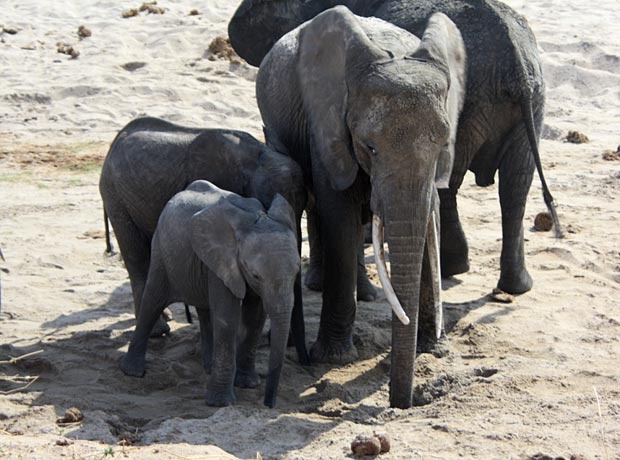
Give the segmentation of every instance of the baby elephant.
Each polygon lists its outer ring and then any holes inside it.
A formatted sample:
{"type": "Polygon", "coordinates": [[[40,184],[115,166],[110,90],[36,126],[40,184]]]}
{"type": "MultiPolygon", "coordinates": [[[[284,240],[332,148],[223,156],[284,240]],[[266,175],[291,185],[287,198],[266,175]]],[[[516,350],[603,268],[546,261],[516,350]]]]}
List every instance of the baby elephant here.
{"type": "Polygon", "coordinates": [[[289,331],[294,299],[294,284],[300,269],[300,258],[297,248],[295,213],[286,200],[277,193],[267,212],[258,199],[244,197],[218,188],[209,182],[201,180],[192,183],[186,190],[175,195],[162,211],[153,239],[150,266],[134,333],[127,353],[120,362],[124,374],[140,377],[144,375],[147,344],[151,329],[166,306],[174,302],[185,302],[196,306],[200,320],[204,365],[211,372],[206,397],[208,405],[223,406],[235,403],[233,384],[243,387],[257,387],[259,382],[255,369],[257,343],[268,313],[271,323],[271,337],[269,365],[264,402],[267,407],[274,407],[289,331]]]}

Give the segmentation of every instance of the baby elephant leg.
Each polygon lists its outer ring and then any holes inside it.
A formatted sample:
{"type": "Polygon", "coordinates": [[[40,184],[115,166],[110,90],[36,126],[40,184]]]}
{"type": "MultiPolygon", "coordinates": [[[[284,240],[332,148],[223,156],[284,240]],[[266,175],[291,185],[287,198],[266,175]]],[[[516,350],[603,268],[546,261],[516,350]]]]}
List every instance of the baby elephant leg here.
{"type": "Polygon", "coordinates": [[[213,358],[211,374],[207,385],[206,402],[208,406],[226,406],[234,404],[236,398],[233,387],[236,365],[237,332],[241,319],[241,302],[210,269],[208,278],[209,294],[210,316],[213,332],[213,358]]]}
{"type": "Polygon", "coordinates": [[[209,308],[205,306],[197,306],[196,308],[200,324],[201,347],[203,362],[203,366],[206,372],[210,374],[212,369],[213,357],[213,330],[211,322],[209,308]]]}
{"type": "Polygon", "coordinates": [[[235,377],[235,386],[243,388],[254,388],[258,386],[260,382],[259,377],[255,369],[255,362],[258,343],[266,318],[261,299],[253,293],[248,293],[243,303],[242,316],[242,336],[237,353],[237,365],[235,377]]]}

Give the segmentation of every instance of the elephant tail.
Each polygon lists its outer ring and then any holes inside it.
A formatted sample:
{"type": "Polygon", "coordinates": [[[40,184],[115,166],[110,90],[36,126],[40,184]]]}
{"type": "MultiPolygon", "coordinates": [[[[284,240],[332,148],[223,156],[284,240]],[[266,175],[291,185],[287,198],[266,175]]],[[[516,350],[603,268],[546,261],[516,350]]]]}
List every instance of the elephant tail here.
{"type": "Polygon", "coordinates": [[[563,238],[564,236],[560,224],[556,209],[556,204],[550,192],[544,176],[539,152],[536,132],[534,124],[534,116],[532,106],[532,98],[524,95],[521,99],[521,108],[524,122],[528,138],[543,191],[543,197],[552,219],[556,238],[563,238]]]}
{"type": "Polygon", "coordinates": [[[110,255],[114,254],[113,247],[111,242],[110,233],[109,220],[107,212],[104,206],[104,222],[105,232],[106,250],[105,252],[110,255]]]}

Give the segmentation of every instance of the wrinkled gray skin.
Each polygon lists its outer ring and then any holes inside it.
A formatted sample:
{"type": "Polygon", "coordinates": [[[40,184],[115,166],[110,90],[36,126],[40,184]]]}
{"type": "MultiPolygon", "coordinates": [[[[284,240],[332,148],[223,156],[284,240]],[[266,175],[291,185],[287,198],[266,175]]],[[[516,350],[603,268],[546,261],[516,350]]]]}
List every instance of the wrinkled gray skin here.
{"type": "Polygon", "coordinates": [[[126,375],[142,377],[145,371],[145,357],[150,331],[167,305],[173,302],[185,302],[196,306],[200,318],[204,367],[211,373],[207,388],[206,400],[208,405],[221,406],[233,404],[235,400],[233,384],[242,387],[257,387],[260,381],[255,369],[255,359],[258,340],[267,314],[271,322],[271,338],[269,364],[264,403],[269,407],[274,407],[286,346],[294,301],[294,284],[300,269],[300,258],[297,247],[296,217],[291,207],[281,195],[276,195],[267,212],[257,199],[247,198],[219,189],[207,181],[197,181],[171,199],[162,212],[152,242],[151,262],[135,331],[127,353],[121,360],[121,368],[126,375]]]}
{"type": "MultiPolygon", "coordinates": [[[[151,242],[160,214],[169,199],[197,179],[208,180],[221,188],[243,196],[256,198],[267,207],[278,192],[285,197],[300,220],[306,201],[306,196],[301,169],[294,161],[268,147],[245,132],[221,129],[198,129],[182,127],[160,119],[147,117],[134,120],[121,130],[113,142],[103,165],[100,180],[100,189],[105,211],[111,222],[130,278],[137,316],[149,266],[151,242]]],[[[296,285],[296,303],[293,319],[292,332],[301,363],[308,364],[304,338],[303,312],[301,298],[301,281],[296,285]]],[[[162,318],[154,328],[153,335],[161,335],[170,329],[162,318]]]]}
{"type": "Polygon", "coordinates": [[[392,406],[409,407],[412,401],[413,366],[417,340],[428,345],[436,342],[434,316],[437,286],[431,286],[426,275],[437,266],[437,252],[433,258],[428,247],[433,210],[439,205],[434,181],[446,181],[451,164],[450,138],[455,127],[464,89],[464,48],[458,29],[443,15],[435,15],[422,40],[403,30],[381,20],[357,17],[344,7],[336,7],[317,16],[311,21],[283,37],[263,60],[257,76],[257,100],[266,129],[268,143],[285,146],[302,167],[307,184],[316,202],[320,232],[324,243],[323,261],[324,265],[323,302],[318,337],[311,350],[312,360],[342,363],[357,359],[357,352],[351,340],[356,308],[353,292],[356,284],[356,254],[363,237],[363,227],[370,210],[384,221],[389,246],[393,286],[412,323],[406,326],[393,319],[393,342],[390,398],[392,406]],[[422,323],[418,339],[418,314],[422,323]]]}
{"type": "Polygon", "coordinates": [[[543,175],[538,152],[538,143],[542,125],[545,99],[543,78],[535,38],[525,19],[505,4],[491,0],[243,0],[229,25],[229,36],[234,49],[251,64],[258,66],[277,39],[303,22],[336,4],[344,4],[357,15],[382,18],[419,36],[433,12],[444,12],[458,27],[465,43],[468,62],[466,95],[457,133],[454,166],[448,188],[439,190],[441,205],[441,268],[443,277],[466,272],[469,268],[467,242],[459,220],[456,197],[467,169],[474,171],[477,185],[486,186],[494,182],[495,173],[499,170],[499,194],[502,216],[503,239],[498,287],[508,293],[518,294],[531,290],[532,280],[525,266],[522,217],[535,166],[543,187],[543,196],[553,218],[557,237],[562,235],[554,204],[543,175]]]}

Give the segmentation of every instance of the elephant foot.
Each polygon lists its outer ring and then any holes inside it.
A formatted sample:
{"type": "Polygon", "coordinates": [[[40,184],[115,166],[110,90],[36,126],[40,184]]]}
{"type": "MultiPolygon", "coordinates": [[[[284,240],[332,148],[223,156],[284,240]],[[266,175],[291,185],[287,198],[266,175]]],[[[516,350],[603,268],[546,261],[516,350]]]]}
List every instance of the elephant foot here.
{"type": "Polygon", "coordinates": [[[319,338],[312,346],[310,352],[310,358],[312,362],[316,362],[338,364],[347,364],[356,361],[359,357],[357,349],[354,345],[350,336],[346,339],[337,341],[333,340],[327,340],[319,338]]]}
{"type": "Polygon", "coordinates": [[[468,272],[469,268],[468,247],[465,235],[458,221],[451,224],[444,224],[442,219],[440,250],[441,273],[442,277],[447,277],[468,272]]]}
{"type": "Polygon", "coordinates": [[[441,262],[441,274],[442,278],[446,278],[452,276],[468,272],[470,268],[469,263],[467,256],[463,257],[462,255],[445,254],[442,250],[440,258],[441,262]]]}
{"type": "Polygon", "coordinates": [[[418,336],[416,353],[420,354],[421,353],[427,353],[431,354],[437,358],[443,358],[449,354],[449,342],[447,338],[444,333],[438,340],[434,334],[430,334],[421,336],[419,332],[418,336]]]}
{"type": "Polygon", "coordinates": [[[502,272],[497,287],[504,292],[515,295],[522,294],[530,290],[533,285],[533,280],[525,268],[517,273],[512,272],[506,273],[502,272]]]}
{"type": "Polygon", "coordinates": [[[232,388],[228,389],[222,390],[213,390],[207,389],[206,396],[206,403],[208,406],[219,407],[229,406],[235,404],[236,398],[234,392],[232,388]]]}
{"type": "Polygon", "coordinates": [[[241,388],[254,388],[258,387],[260,383],[260,379],[257,373],[253,370],[247,370],[237,369],[235,376],[234,385],[241,388]]]}
{"type": "Polygon", "coordinates": [[[322,271],[320,265],[313,265],[311,264],[306,271],[304,282],[305,286],[311,290],[321,292],[323,287],[322,284],[322,271]]]}
{"type": "Polygon", "coordinates": [[[150,336],[152,338],[160,337],[169,333],[170,331],[170,327],[167,322],[163,317],[159,317],[155,325],[151,331],[150,336]]]}
{"type": "Polygon", "coordinates": [[[127,353],[122,356],[120,360],[119,365],[124,374],[128,376],[142,378],[145,374],[145,356],[127,353]]]}

